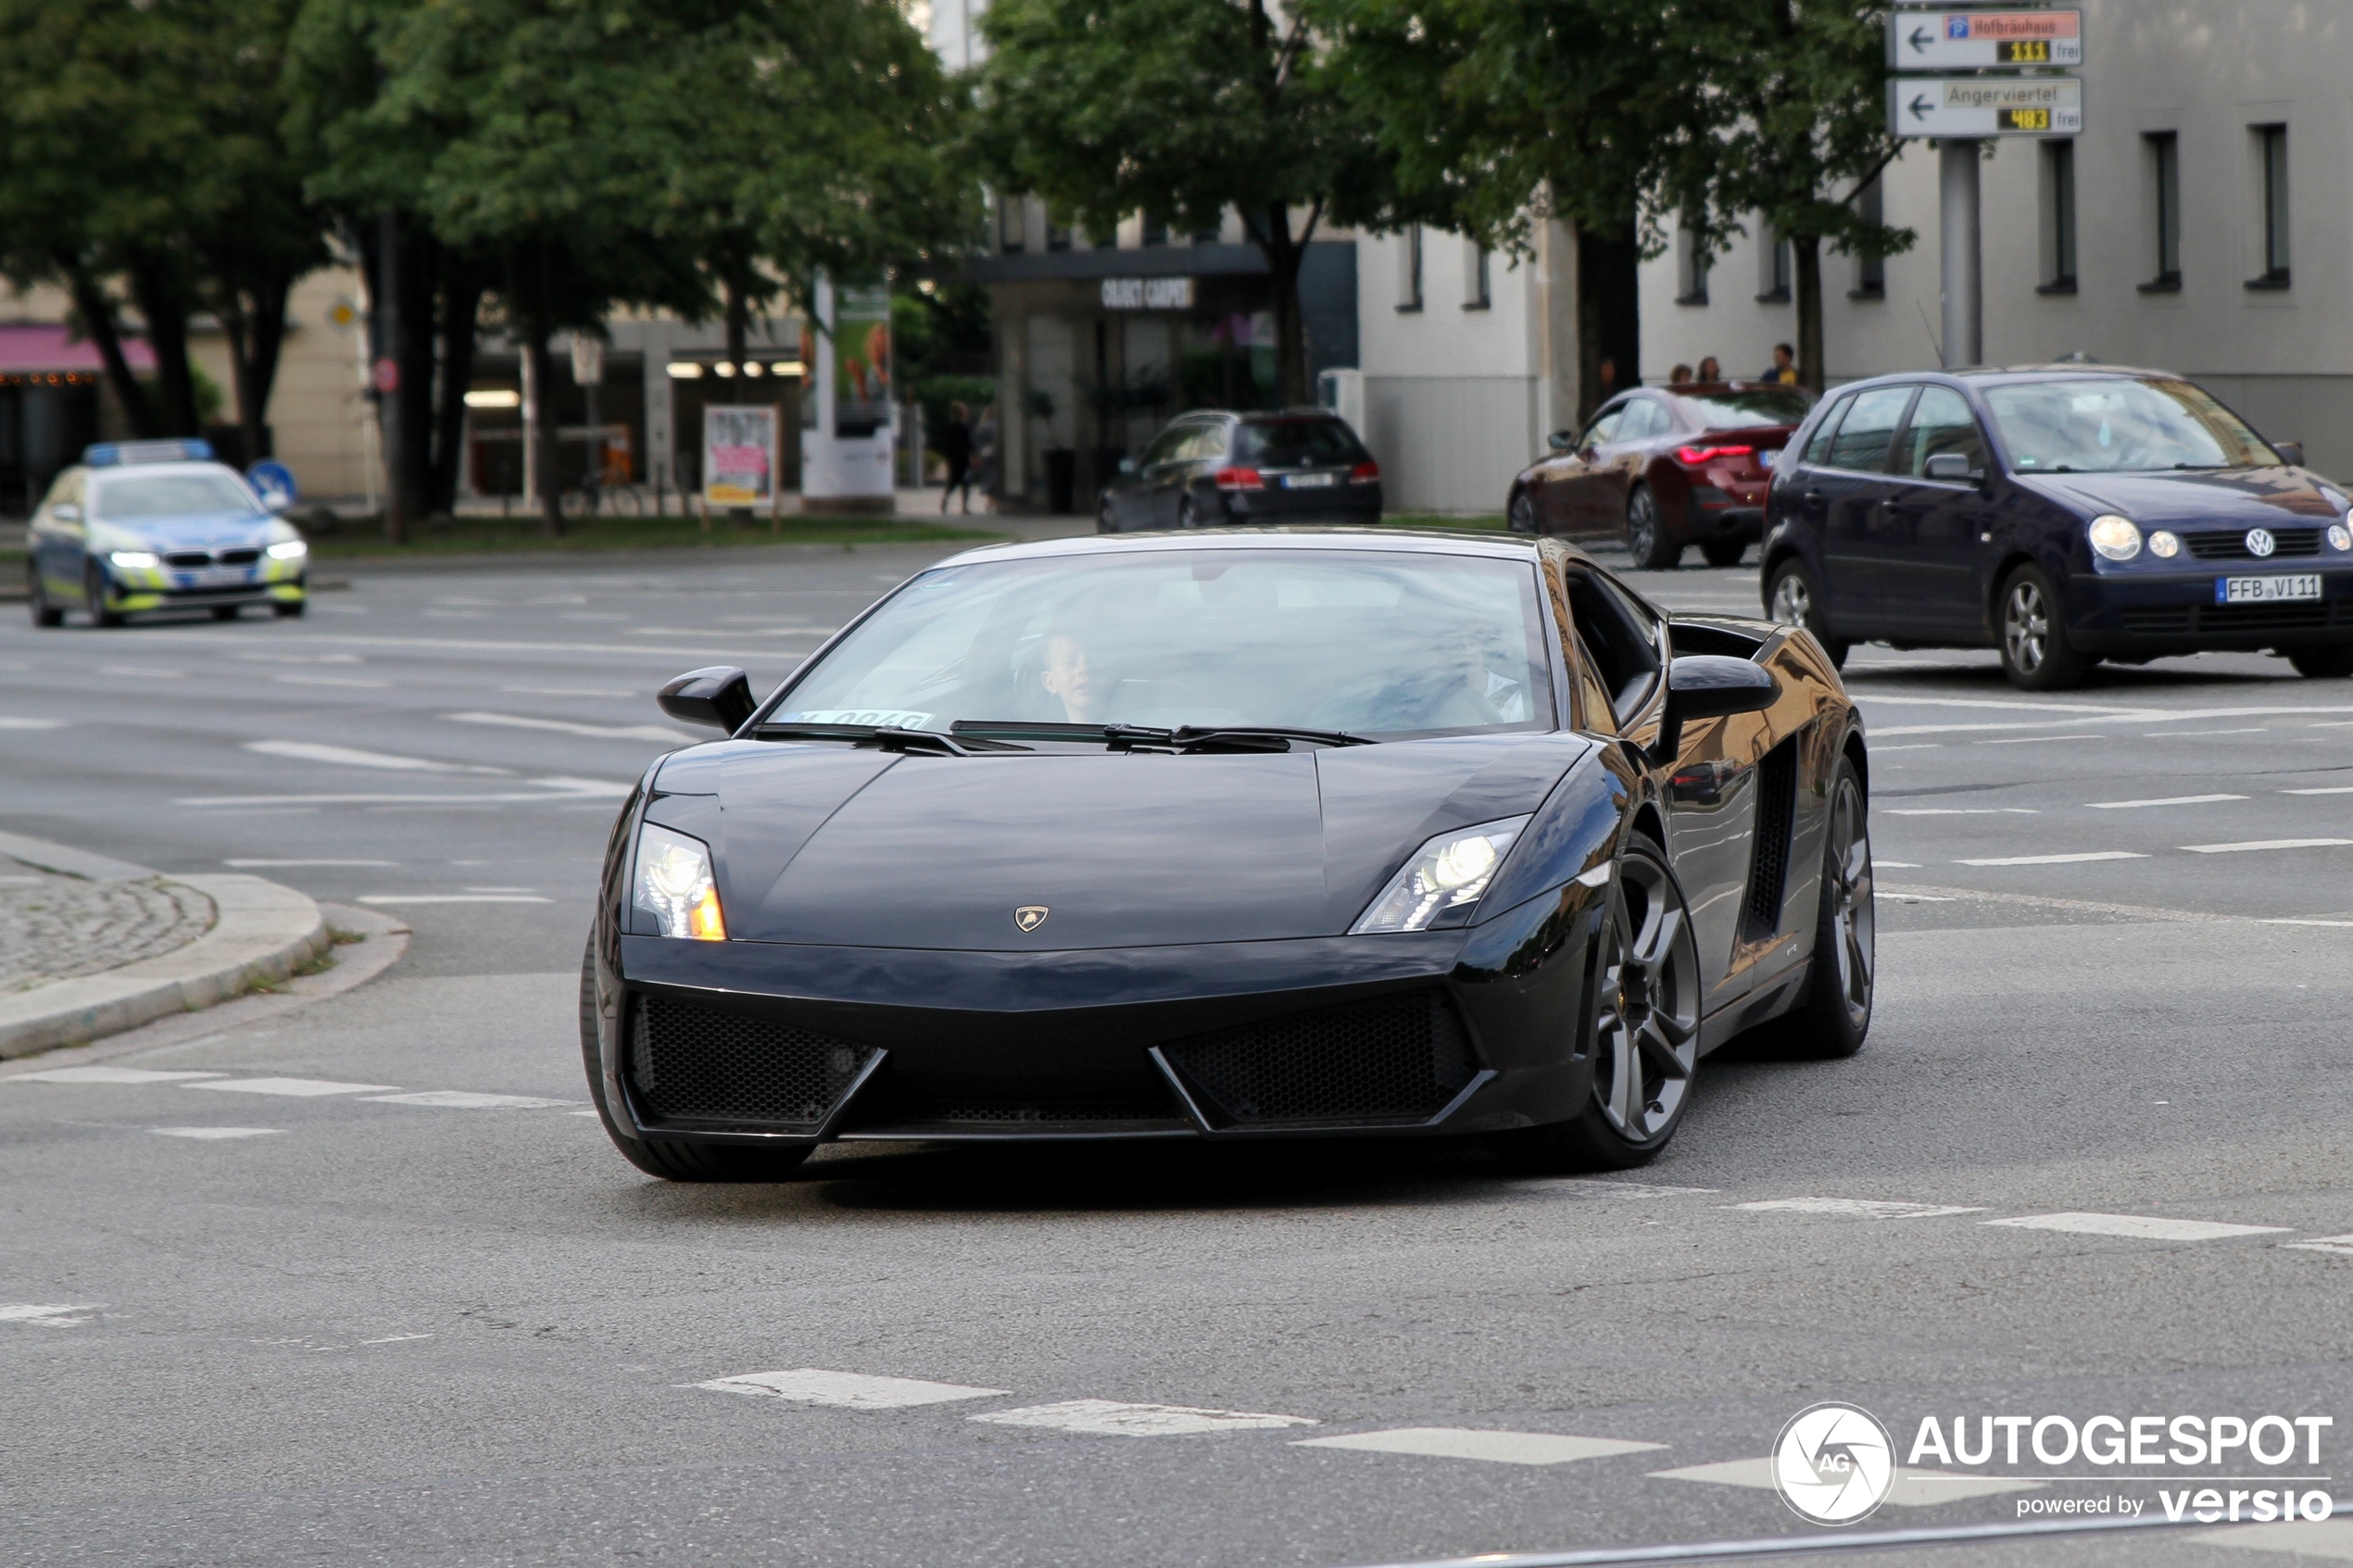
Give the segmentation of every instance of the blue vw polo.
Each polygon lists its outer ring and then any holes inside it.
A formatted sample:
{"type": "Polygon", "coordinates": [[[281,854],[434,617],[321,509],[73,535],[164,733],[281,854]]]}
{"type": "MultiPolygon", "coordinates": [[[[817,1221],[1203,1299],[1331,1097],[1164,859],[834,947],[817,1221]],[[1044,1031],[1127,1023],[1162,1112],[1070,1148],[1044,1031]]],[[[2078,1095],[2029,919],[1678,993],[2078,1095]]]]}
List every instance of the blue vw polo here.
{"type": "Polygon", "coordinates": [[[2031,691],[2069,687],[2102,659],[2131,663],[2205,650],[2273,651],[2308,677],[2353,676],[2353,505],[2342,490],[2306,470],[2296,444],[2269,442],[2195,383],[2166,372],[2081,365],[1872,377],[1826,398],[1787,445],[1768,488],[1761,589],[1773,619],[1807,627],[1837,660],[1853,642],[1881,639],[1900,647],[1994,646],[2012,684],[2031,691]]]}
{"type": "Polygon", "coordinates": [[[306,606],[307,544],[234,470],[216,461],[205,442],[175,440],[93,445],[54,482],[28,532],[28,596],[32,621],[39,627],[60,626],[69,608],[82,608],[94,626],[120,626],[128,614],[161,609],[207,608],[218,619],[233,619],[245,605],[268,605],[279,616],[300,616],[306,606]]]}

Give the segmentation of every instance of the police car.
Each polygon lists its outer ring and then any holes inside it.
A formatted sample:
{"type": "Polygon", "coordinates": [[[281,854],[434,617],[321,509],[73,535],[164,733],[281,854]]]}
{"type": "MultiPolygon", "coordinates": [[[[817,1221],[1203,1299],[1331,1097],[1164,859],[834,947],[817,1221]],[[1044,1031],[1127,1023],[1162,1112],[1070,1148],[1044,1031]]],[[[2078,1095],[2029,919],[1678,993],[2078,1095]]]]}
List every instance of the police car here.
{"type": "Polygon", "coordinates": [[[98,627],[119,626],[131,614],[167,609],[208,608],[217,620],[233,620],[246,605],[267,605],[281,618],[305,613],[308,546],[296,529],[274,513],[291,498],[273,489],[268,501],[234,470],[213,459],[212,448],[200,439],[92,445],[81,462],[59,474],[32,519],[28,534],[29,600],[35,626],[58,627],[69,610],[80,609],[98,627]]]}

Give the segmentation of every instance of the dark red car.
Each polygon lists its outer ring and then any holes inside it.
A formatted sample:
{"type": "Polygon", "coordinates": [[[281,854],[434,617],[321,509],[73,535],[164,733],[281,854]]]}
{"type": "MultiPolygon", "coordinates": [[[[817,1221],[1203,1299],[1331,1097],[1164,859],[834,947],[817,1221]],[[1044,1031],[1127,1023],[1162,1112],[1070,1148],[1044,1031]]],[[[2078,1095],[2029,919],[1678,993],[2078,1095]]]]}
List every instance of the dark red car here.
{"type": "Polygon", "coordinates": [[[1736,565],[1749,544],[1761,538],[1771,461],[1812,408],[1813,395],[1797,386],[1766,383],[1725,383],[1630,390],[1604,404],[1580,435],[1562,431],[1548,438],[1554,454],[1523,470],[1513,482],[1506,508],[1512,530],[1625,544],[1639,567],[1662,570],[1678,565],[1686,546],[1697,543],[1710,565],[1736,565]]]}

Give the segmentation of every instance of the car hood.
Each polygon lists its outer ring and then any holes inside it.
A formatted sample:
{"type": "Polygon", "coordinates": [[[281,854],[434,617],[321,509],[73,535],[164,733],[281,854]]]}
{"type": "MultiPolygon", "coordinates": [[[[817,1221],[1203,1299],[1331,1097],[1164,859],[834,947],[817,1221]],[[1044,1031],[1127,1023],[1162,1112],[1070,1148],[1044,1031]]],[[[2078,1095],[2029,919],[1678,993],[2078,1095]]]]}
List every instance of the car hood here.
{"type": "Polygon", "coordinates": [[[2113,511],[2146,527],[2276,526],[2294,518],[2322,523],[2335,521],[2340,513],[2314,479],[2293,468],[2269,468],[2159,473],[2017,475],[2016,482],[2023,488],[2089,516],[2113,511]]]}
{"type": "Polygon", "coordinates": [[[261,546],[271,542],[273,520],[245,513],[187,515],[122,521],[99,520],[95,529],[106,546],[113,548],[147,548],[157,550],[261,546]]]}
{"type": "Polygon", "coordinates": [[[730,936],[765,942],[1025,952],[1304,937],[1342,934],[1414,848],[1443,829],[1530,812],[1594,744],[1570,734],[1489,735],[1259,755],[1066,754],[962,758],[896,754],[826,744],[723,743],[679,753],[661,770],[648,817],[711,840],[730,936]],[[1016,925],[1015,910],[1036,905],[1049,912],[1030,934],[1016,925]]]}

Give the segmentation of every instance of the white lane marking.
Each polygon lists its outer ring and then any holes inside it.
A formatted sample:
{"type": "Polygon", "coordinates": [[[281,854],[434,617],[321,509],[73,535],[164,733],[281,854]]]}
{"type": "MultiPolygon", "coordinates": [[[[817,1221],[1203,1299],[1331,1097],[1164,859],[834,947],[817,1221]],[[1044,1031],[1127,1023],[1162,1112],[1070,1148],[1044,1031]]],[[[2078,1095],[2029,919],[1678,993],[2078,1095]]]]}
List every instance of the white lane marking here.
{"type": "Polygon", "coordinates": [[[19,1081],[41,1081],[61,1083],[111,1084],[145,1084],[225,1077],[225,1073],[148,1070],[115,1066],[96,1065],[61,1068],[18,1075],[19,1081]]]}
{"type": "Polygon", "coordinates": [[[1961,859],[1956,863],[1973,866],[1987,867],[2074,863],[2150,858],[2147,854],[2134,852],[2107,851],[2017,857],[1961,859]]]}
{"type": "Polygon", "coordinates": [[[1972,733],[2002,732],[2052,728],[2086,721],[2079,717],[2060,720],[2008,721],[1979,723],[1942,723],[1881,727],[1870,733],[1879,737],[1936,734],[1952,734],[1972,733]]]}
{"type": "Polygon", "coordinates": [[[2040,814],[2039,809],[2004,808],[1935,808],[1893,809],[1883,809],[1883,814],[1909,816],[1935,816],[2004,814],[2040,814]]]}
{"type": "Polygon", "coordinates": [[[1906,862],[1875,859],[1873,864],[1877,867],[1890,869],[1922,869],[1921,863],[1906,862]]]}
{"type": "Polygon", "coordinates": [[[644,696],[648,694],[634,690],[543,687],[532,686],[506,686],[498,689],[505,695],[523,695],[589,698],[625,698],[644,696]]]}
{"type": "Polygon", "coordinates": [[[2286,1248],[2319,1251],[2353,1257],[2353,1235],[2341,1236],[2311,1238],[2307,1240],[2279,1244],[2286,1248]]]}
{"type": "Polygon", "coordinates": [[[1894,746],[1873,746],[1869,749],[1874,755],[1878,754],[1918,749],[1936,749],[1941,747],[1938,743],[1916,743],[1894,746]]]}
{"type": "Polygon", "coordinates": [[[384,805],[414,806],[547,802],[570,803],[623,799],[634,789],[633,784],[565,777],[522,781],[540,787],[537,791],[481,794],[412,794],[360,793],[179,797],[173,804],[190,807],[273,807],[331,805],[384,805]]]}
{"type": "Polygon", "coordinates": [[[296,1098],[308,1098],[397,1090],[398,1086],[288,1077],[261,1077],[186,1084],[185,1088],[238,1092],[296,1098]]]}
{"type": "Polygon", "coordinates": [[[364,1097],[368,1101],[438,1108],[476,1110],[494,1109],[551,1109],[578,1105],[580,1101],[533,1097],[449,1090],[437,1090],[389,1095],[364,1097]]]}
{"type": "Polygon", "coordinates": [[[525,886],[505,885],[469,885],[464,891],[476,894],[528,894],[536,892],[535,888],[525,886]]]}
{"type": "Polygon", "coordinates": [[[362,905],[384,907],[422,904],[546,904],[553,901],[547,897],[534,895],[470,894],[440,895],[370,895],[359,897],[356,901],[362,905]]]}
{"type": "Polygon", "coordinates": [[[463,712],[443,715],[451,721],[560,733],[594,738],[644,740],[686,743],[693,738],[682,731],[661,725],[617,726],[485,712],[463,712]]]}
{"type": "Polygon", "coordinates": [[[241,661],[295,665],[325,664],[349,665],[366,662],[359,656],[349,654],[302,654],[270,652],[239,652],[231,654],[231,658],[241,661]]]}
{"type": "Polygon", "coordinates": [[[633,784],[565,776],[534,778],[528,782],[547,788],[561,790],[572,794],[590,796],[598,798],[621,799],[628,796],[636,786],[633,784]]]}
{"type": "Polygon", "coordinates": [[[182,679],[187,671],[164,668],[114,665],[96,666],[98,673],[126,677],[148,679],[182,679]]]}
{"type": "Polygon", "coordinates": [[[2126,716],[2163,717],[2164,709],[2135,709],[2120,705],[2095,705],[1987,699],[1969,699],[1884,694],[1868,688],[1854,694],[1857,699],[1869,703],[1884,703],[1914,706],[2126,716]]]}
{"type": "Polygon", "coordinates": [[[2333,1519],[2316,1522],[2308,1520],[2286,1523],[2235,1525],[2200,1533],[2186,1538],[2192,1542],[2340,1562],[2353,1562],[2353,1521],[2333,1519]]]}
{"type": "Polygon", "coordinates": [[[2069,734],[2008,738],[1975,741],[1974,745],[1996,745],[2036,744],[2049,742],[2066,742],[2110,738],[2105,735],[2090,734],[2069,734]]]}
{"type": "Polygon", "coordinates": [[[2179,847],[2185,851],[2208,854],[2335,847],[2353,845],[2353,839],[2332,837],[2235,842],[2179,847]]]}
{"type": "MultiPolygon", "coordinates": [[[[1957,897],[1910,894],[1897,894],[1894,895],[1902,903],[1945,902],[1959,901],[1957,897]]],[[[1899,863],[1880,861],[1875,863],[1880,865],[1901,864],[1899,863]]]]}
{"type": "MultiPolygon", "coordinates": [[[[715,643],[676,646],[638,646],[630,645],[547,643],[446,637],[394,637],[313,633],[312,640],[357,647],[404,648],[466,653],[535,653],[641,656],[661,659],[725,657],[739,651],[715,643]]],[[[307,658],[276,657],[275,662],[361,662],[356,655],[330,655],[307,658]]],[[[198,633],[149,633],[143,642],[193,641],[198,633]]],[[[241,654],[233,657],[268,659],[271,657],[241,654]]],[[[708,637],[708,630],[691,634],[708,637]]]]}
{"type": "Polygon", "coordinates": [[[1416,1427],[1293,1440],[1291,1445],[1386,1453],[1473,1460],[1541,1466],[1666,1448],[1664,1444],[1528,1432],[1433,1427],[1416,1427]]]}
{"type": "Polygon", "coordinates": [[[182,1127],[155,1127],[147,1130],[157,1135],[199,1140],[227,1140],[281,1135],[286,1130],[278,1128],[231,1126],[185,1126],[182,1127]]]}
{"type": "Polygon", "coordinates": [[[2208,794],[2196,796],[2087,803],[2088,809],[2136,809],[2239,801],[2249,797],[2233,794],[2208,794]]]}
{"type": "MultiPolygon", "coordinates": [[[[1957,1474],[1897,1466],[1887,1501],[1894,1506],[1911,1508],[1932,1506],[1963,1499],[2041,1487],[2045,1483],[2032,1480],[1957,1474]]],[[[1650,1474],[1653,1478],[1668,1478],[1768,1490],[1775,1489],[1774,1462],[1768,1457],[1684,1467],[1650,1474]]]]}
{"type": "Polygon", "coordinates": [[[600,1113],[594,1110],[570,1111],[568,1114],[574,1116],[595,1118],[600,1119],[600,1113]]]}
{"type": "Polygon", "coordinates": [[[2279,793],[2293,796],[2324,796],[2347,794],[2353,794],[2353,786],[2332,786],[2328,787],[2287,789],[2279,793]]]}
{"type": "Polygon", "coordinates": [[[240,858],[225,859],[223,863],[229,867],[244,869],[343,867],[385,868],[396,866],[398,862],[372,859],[262,859],[240,858]]]}
{"type": "Polygon", "coordinates": [[[293,759],[381,770],[433,772],[511,773],[511,770],[458,764],[308,741],[288,740],[266,740],[245,743],[244,749],[259,754],[293,759]]]}
{"type": "Polygon", "coordinates": [[[97,1311],[97,1304],[0,1304],[0,1323],[18,1323],[44,1327],[81,1327],[88,1319],[69,1315],[97,1311]]]}
{"type": "Polygon", "coordinates": [[[1986,723],[1927,724],[1877,728],[1873,733],[1878,736],[2040,728],[2087,722],[2171,722],[2212,719],[2233,719],[2306,714],[2353,713],[2353,706],[2269,706],[2186,709],[2169,712],[2158,709],[2116,708],[2081,712],[2071,718],[2037,721],[2027,721],[1986,723]]]}
{"type": "Polygon", "coordinates": [[[2268,732],[2269,726],[2180,732],[2158,732],[2168,738],[2180,737],[2229,735],[2268,732]]]}
{"type": "Polygon", "coordinates": [[[2229,1223],[2151,1216],[2071,1211],[2016,1217],[1980,1222],[1984,1225],[2148,1239],[2193,1241],[2254,1235],[2284,1233],[2289,1227],[2229,1223]]]}
{"type": "Polygon", "coordinates": [[[361,1340],[357,1343],[365,1346],[389,1344],[431,1338],[434,1336],[433,1334],[421,1332],[392,1335],[361,1340]]]}
{"type": "MultiPolygon", "coordinates": [[[[782,626],[750,627],[731,625],[724,628],[724,635],[782,636],[829,636],[835,629],[806,626],[782,626]]],[[[647,636],[693,636],[709,634],[711,629],[655,628],[628,628],[626,634],[647,636]]]]}
{"type": "Polygon", "coordinates": [[[2259,920],[2257,923],[2340,928],[2353,927],[2353,921],[2311,919],[2278,918],[2259,920]]]}
{"type": "Polygon", "coordinates": [[[1937,1217],[1986,1211],[1984,1206],[1951,1206],[1902,1201],[1810,1197],[1803,1197],[1747,1202],[1726,1207],[1741,1210],[1830,1214],[1878,1219],[1902,1219],[1937,1217]]]}
{"type": "Polygon", "coordinates": [[[969,1418],[976,1422],[1096,1435],[1152,1436],[1187,1435],[1230,1430],[1258,1430],[1317,1424],[1313,1419],[1288,1415],[1089,1399],[1079,1399],[978,1413],[969,1418]]]}
{"type": "Polygon", "coordinates": [[[809,1368],[740,1374],[692,1385],[699,1389],[779,1398],[794,1402],[847,1409],[875,1410],[911,1408],[1002,1395],[1006,1390],[809,1368]]]}
{"type": "Polygon", "coordinates": [[[281,673],[272,677],[273,683],[309,686],[346,688],[386,689],[393,684],[388,681],[281,673]]]}
{"type": "Polygon", "coordinates": [[[64,727],[68,721],[60,720],[26,718],[22,717],[0,716],[0,730],[45,731],[64,727]]]}

